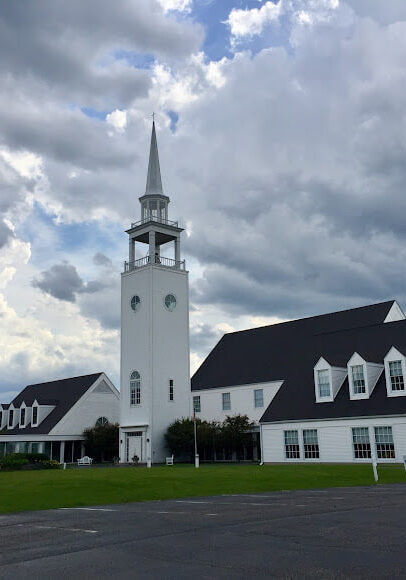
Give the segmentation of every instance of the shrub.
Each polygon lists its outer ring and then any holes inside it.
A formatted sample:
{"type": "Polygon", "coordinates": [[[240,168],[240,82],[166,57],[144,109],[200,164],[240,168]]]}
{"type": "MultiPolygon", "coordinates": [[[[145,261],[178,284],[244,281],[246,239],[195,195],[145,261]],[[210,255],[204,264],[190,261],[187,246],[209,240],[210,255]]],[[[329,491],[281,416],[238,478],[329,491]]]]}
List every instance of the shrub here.
{"type": "Polygon", "coordinates": [[[21,468],[29,463],[27,459],[23,457],[15,457],[19,454],[12,454],[2,458],[0,461],[0,469],[5,470],[20,470],[21,468]]]}
{"type": "Polygon", "coordinates": [[[54,460],[43,460],[39,462],[39,464],[42,469],[61,469],[61,466],[58,461],[54,460]]]}

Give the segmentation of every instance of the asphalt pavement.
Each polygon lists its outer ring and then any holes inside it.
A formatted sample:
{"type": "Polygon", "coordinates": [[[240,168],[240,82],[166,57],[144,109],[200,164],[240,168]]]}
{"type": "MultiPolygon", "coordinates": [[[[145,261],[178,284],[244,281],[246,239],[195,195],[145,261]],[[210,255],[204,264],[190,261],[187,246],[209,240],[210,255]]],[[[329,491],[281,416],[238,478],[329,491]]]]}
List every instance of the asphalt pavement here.
{"type": "Polygon", "coordinates": [[[69,508],[0,516],[0,579],[81,579],[104,578],[169,579],[278,578],[289,579],[324,578],[406,578],[406,484],[380,486],[295,491],[195,498],[79,508],[69,508]]]}

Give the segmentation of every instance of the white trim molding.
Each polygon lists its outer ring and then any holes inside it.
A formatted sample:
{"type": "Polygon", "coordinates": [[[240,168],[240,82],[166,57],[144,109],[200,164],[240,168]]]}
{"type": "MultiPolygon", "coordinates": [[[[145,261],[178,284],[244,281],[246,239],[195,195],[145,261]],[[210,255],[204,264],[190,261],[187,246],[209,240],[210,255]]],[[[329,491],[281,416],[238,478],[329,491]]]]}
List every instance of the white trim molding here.
{"type": "Polygon", "coordinates": [[[368,399],[371,395],[384,368],[383,364],[368,362],[356,352],[355,352],[350,359],[347,364],[350,399],[353,400],[368,399]],[[356,392],[356,386],[354,383],[354,374],[353,367],[362,367],[362,371],[359,375],[358,380],[364,380],[364,392],[356,392]]]}

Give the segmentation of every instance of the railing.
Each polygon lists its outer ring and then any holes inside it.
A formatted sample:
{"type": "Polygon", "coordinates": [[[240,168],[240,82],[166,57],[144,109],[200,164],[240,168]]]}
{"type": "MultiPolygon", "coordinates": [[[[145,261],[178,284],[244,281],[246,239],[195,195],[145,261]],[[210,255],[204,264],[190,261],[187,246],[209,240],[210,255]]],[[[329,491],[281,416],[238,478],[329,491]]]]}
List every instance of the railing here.
{"type": "Polygon", "coordinates": [[[178,221],[174,221],[159,217],[160,216],[149,216],[147,217],[142,219],[136,222],[131,223],[131,229],[140,225],[151,222],[161,223],[161,224],[173,226],[178,227],[178,221]]]}
{"type": "Polygon", "coordinates": [[[165,257],[151,256],[146,256],[131,262],[124,262],[124,272],[129,272],[134,270],[140,268],[144,267],[148,265],[155,265],[181,270],[185,270],[185,260],[179,261],[169,258],[165,257]]]}

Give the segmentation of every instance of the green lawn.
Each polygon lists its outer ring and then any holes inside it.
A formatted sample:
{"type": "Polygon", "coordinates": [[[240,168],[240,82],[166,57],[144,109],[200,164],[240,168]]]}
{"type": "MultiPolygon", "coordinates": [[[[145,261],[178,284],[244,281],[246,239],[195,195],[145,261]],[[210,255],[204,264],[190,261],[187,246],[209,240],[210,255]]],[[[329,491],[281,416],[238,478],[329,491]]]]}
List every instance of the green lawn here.
{"type": "MultiPolygon", "coordinates": [[[[367,485],[374,484],[371,465],[314,465],[278,465],[270,466],[242,465],[209,465],[196,469],[188,464],[171,467],[157,467],[149,470],[145,468],[92,468],[40,471],[0,472],[0,512],[4,513],[30,510],[164,499],[222,494],[231,494],[340,486],[367,485]]],[[[380,483],[406,482],[406,474],[402,465],[384,465],[379,467],[380,483]]]]}

